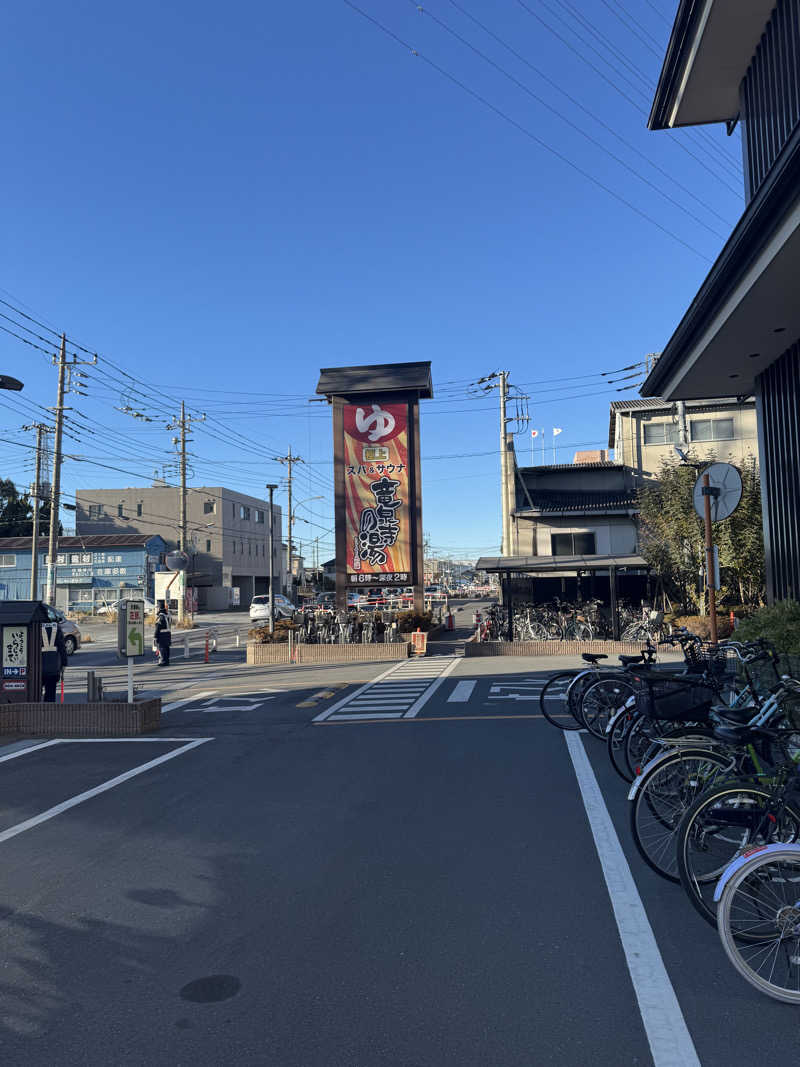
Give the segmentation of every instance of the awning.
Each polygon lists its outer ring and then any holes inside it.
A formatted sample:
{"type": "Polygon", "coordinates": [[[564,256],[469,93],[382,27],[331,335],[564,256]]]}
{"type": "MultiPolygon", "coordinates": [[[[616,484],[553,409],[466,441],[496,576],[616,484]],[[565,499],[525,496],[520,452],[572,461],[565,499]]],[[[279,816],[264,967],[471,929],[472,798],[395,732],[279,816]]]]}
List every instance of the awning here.
{"type": "Polygon", "coordinates": [[[607,570],[612,566],[619,569],[628,568],[647,568],[648,565],[644,558],[637,554],[623,555],[526,556],[492,557],[481,557],[476,564],[477,570],[493,573],[541,573],[571,571],[592,571],[607,570]]]}

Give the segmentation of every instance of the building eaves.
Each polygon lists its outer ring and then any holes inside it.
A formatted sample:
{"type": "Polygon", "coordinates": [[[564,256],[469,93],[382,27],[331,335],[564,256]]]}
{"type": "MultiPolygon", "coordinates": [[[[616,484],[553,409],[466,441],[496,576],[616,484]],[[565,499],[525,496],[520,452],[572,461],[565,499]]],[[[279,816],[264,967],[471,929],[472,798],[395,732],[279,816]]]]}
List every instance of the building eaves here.
{"type": "MultiPolygon", "coordinates": [[[[800,185],[800,125],[798,125],[745,210],[641,389],[642,394],[649,397],[662,395],[686,356],[733,294],[761,253],[770,242],[797,196],[800,185]]],[[[775,353],[765,357],[767,365],[782,354],[778,338],[773,338],[775,353]]],[[[766,369],[763,361],[757,365],[757,374],[766,369]]],[[[746,388],[748,395],[752,390],[752,383],[747,383],[746,388]]]]}
{"type": "Polygon", "coordinates": [[[622,469],[623,465],[610,461],[593,461],[595,462],[574,464],[575,463],[518,467],[518,473],[523,474],[527,472],[566,471],[583,471],[597,469],[622,469]]]}
{"type": "Polygon", "coordinates": [[[517,514],[539,514],[559,512],[582,513],[606,512],[610,510],[625,510],[636,505],[637,495],[634,489],[629,490],[597,492],[583,492],[573,493],[557,491],[537,490],[530,491],[531,508],[518,509],[517,514]]]}
{"type": "MultiPolygon", "coordinates": [[[[150,541],[157,537],[163,541],[159,534],[109,534],[107,535],[61,536],[58,540],[59,550],[66,549],[128,547],[143,547],[150,541]]],[[[23,537],[8,537],[0,538],[0,549],[31,549],[31,536],[23,537]]],[[[48,547],[48,537],[41,537],[38,542],[39,551],[46,551],[48,547]]]]}

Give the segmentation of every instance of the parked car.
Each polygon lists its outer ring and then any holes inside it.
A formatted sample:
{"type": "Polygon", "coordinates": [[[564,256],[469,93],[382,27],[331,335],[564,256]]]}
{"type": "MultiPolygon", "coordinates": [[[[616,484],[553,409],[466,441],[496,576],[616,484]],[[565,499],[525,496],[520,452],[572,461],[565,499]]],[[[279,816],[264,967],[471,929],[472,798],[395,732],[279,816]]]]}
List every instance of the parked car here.
{"type": "MultiPolygon", "coordinates": [[[[253,596],[250,606],[249,613],[251,621],[261,621],[269,619],[269,594],[253,596]]],[[[281,594],[275,593],[274,598],[274,606],[275,618],[291,618],[298,609],[288,598],[281,594]]]]}
{"type": "Polygon", "coordinates": [[[54,608],[47,604],[43,604],[44,607],[47,612],[49,620],[60,624],[64,638],[66,651],[68,656],[72,656],[80,647],[81,643],[81,634],[80,630],[75,622],[66,618],[65,614],[59,609],[54,608]]]}
{"type": "MultiPolygon", "coordinates": [[[[101,615],[116,613],[119,611],[119,607],[125,599],[138,599],[133,597],[118,600],[111,603],[105,603],[99,606],[95,610],[96,614],[101,615]]],[[[147,598],[143,598],[145,614],[147,615],[155,613],[156,607],[155,603],[151,600],[147,598]]]]}

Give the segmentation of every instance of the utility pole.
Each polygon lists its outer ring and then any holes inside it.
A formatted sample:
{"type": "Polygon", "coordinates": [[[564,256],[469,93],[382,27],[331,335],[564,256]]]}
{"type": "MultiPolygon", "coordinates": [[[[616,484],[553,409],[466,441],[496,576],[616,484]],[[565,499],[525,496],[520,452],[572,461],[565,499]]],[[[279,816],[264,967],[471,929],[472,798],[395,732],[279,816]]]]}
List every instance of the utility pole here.
{"type": "MultiPolygon", "coordinates": [[[[181,401],[181,416],[166,426],[168,430],[179,429],[180,437],[173,438],[173,444],[178,445],[180,450],[179,463],[180,486],[179,525],[179,548],[183,553],[187,552],[188,535],[187,530],[187,444],[188,440],[187,431],[191,425],[192,421],[205,421],[205,414],[197,416],[186,415],[185,402],[181,401]]],[[[178,598],[178,624],[184,623],[186,612],[186,585],[182,594],[178,598]]]]}
{"type": "Polygon", "coordinates": [[[270,634],[274,634],[274,526],[273,491],[279,487],[275,484],[267,484],[266,487],[269,492],[269,601],[269,630],[270,634]]]}
{"type": "Polygon", "coordinates": [[[44,436],[50,429],[43,424],[34,424],[23,428],[27,430],[35,429],[37,434],[34,484],[33,489],[32,548],[31,565],[30,594],[30,600],[38,600],[38,558],[39,520],[42,466],[42,456],[44,436]]]}
{"type": "Polygon", "coordinates": [[[55,429],[53,473],[47,565],[46,600],[55,607],[56,591],[56,559],[58,544],[59,509],[60,499],[60,481],[62,457],[62,448],[66,362],[66,338],[62,333],[60,346],[55,429]]]}
{"type": "Polygon", "coordinates": [[[287,464],[288,478],[288,521],[287,546],[288,592],[291,600],[293,579],[292,560],[292,528],[293,524],[292,505],[292,490],[293,464],[305,462],[301,457],[293,454],[290,445],[286,457],[274,457],[279,462],[287,464]]]}

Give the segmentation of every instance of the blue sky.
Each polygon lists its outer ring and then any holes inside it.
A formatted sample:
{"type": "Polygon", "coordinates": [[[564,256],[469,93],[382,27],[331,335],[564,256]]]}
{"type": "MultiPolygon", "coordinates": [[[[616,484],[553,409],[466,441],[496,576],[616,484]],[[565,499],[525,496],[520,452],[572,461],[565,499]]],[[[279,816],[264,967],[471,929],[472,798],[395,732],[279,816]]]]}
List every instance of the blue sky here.
{"type": "MultiPolygon", "coordinates": [[[[664,346],[742,210],[740,143],[721,129],[648,134],[645,121],[673,17],[675,0],[496,0],[432,0],[422,14],[410,0],[359,0],[357,6],[385,30],[341,0],[285,4],[141,2],[135,6],[31,2],[5,10],[0,87],[5,106],[0,298],[103,357],[88,373],[87,398],[75,398],[64,490],[148,483],[155,470],[175,461],[164,416],[181,401],[211,417],[194,433],[193,484],[226,484],[256,494],[283,471],[271,458],[291,447],[310,462],[298,474],[297,497],[324,496],[299,508],[301,541],[319,536],[323,556],[332,551],[331,430],[325,405],[308,403],[323,365],[431,359],[437,396],[422,411],[424,526],[435,549],[459,558],[497,550],[500,541],[497,396],[474,397],[469,383],[502,367],[528,395],[533,427],[546,429],[560,426],[558,460],[568,462],[576,448],[605,447],[609,400],[633,396],[605,385],[600,373],[623,367],[664,346]],[[127,403],[155,421],[147,424],[115,410],[127,403]],[[129,392],[116,366],[146,383],[129,392]]],[[[26,482],[31,464],[21,426],[55,401],[56,376],[45,355],[0,330],[0,370],[26,380],[24,395],[0,394],[0,459],[4,475],[26,482]]],[[[0,311],[47,338],[54,336],[0,304],[0,311]]],[[[530,457],[527,430],[517,440],[521,456],[530,457]]],[[[41,343],[3,318],[0,324],[41,343]]]]}

